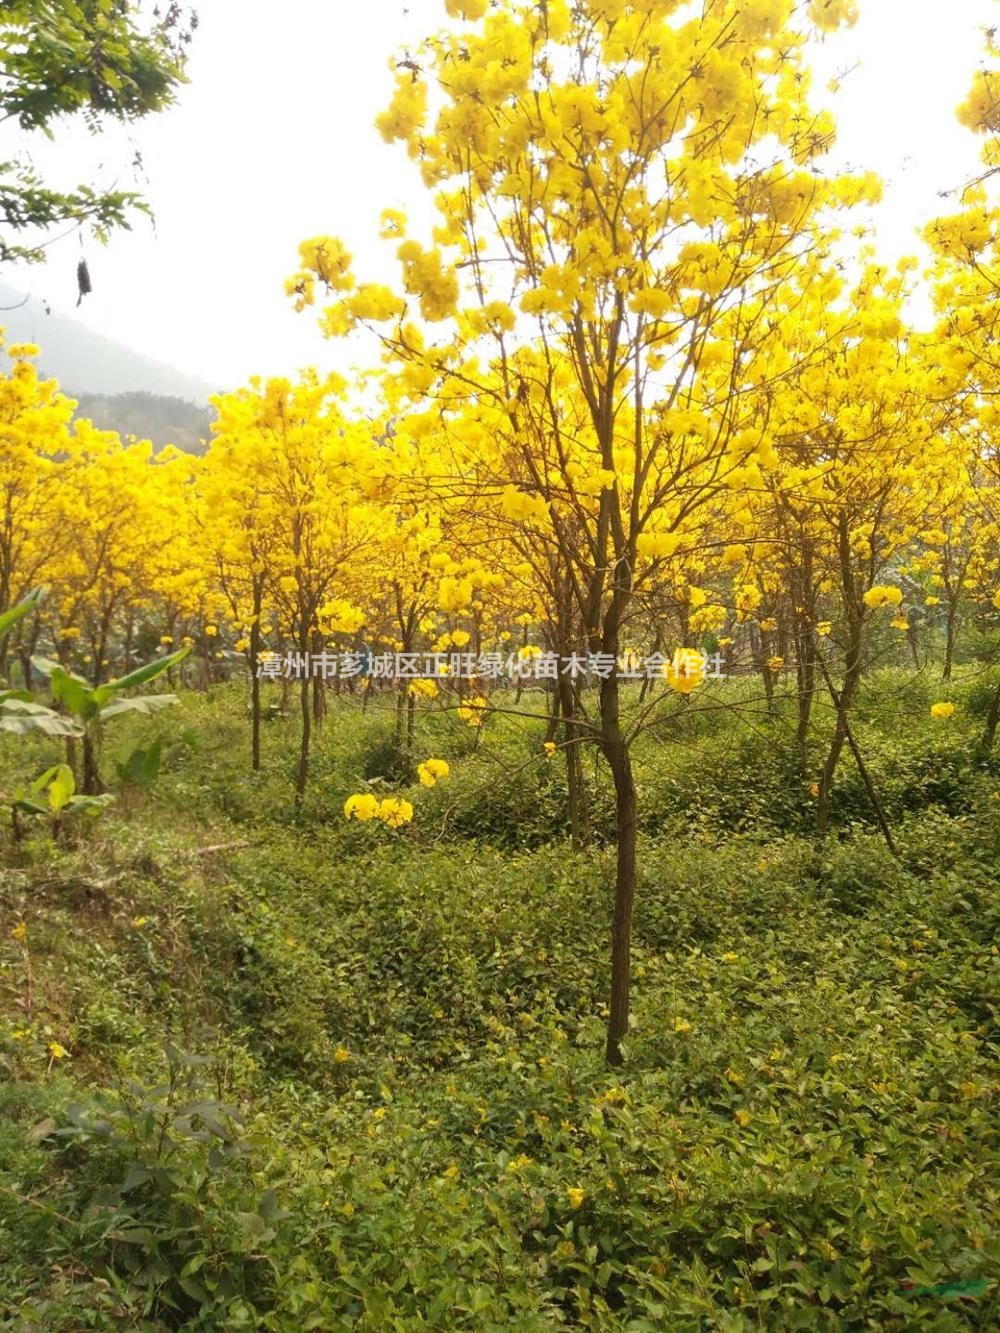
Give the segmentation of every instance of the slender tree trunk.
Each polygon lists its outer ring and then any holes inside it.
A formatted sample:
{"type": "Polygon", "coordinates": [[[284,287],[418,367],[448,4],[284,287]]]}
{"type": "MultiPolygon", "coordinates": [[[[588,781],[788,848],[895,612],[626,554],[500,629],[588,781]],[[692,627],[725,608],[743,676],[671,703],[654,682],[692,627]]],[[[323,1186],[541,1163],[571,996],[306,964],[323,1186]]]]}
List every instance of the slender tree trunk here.
{"type": "Polygon", "coordinates": [[[133,652],[134,622],[134,613],[130,610],[126,617],[125,628],[124,651],[124,674],[128,673],[132,670],[133,652]]]}
{"type": "Polygon", "coordinates": [[[545,738],[545,742],[554,742],[559,729],[559,724],[562,711],[562,693],[559,680],[554,680],[546,687],[548,710],[548,717],[545,738]]]}
{"type": "Polygon", "coordinates": [[[310,704],[310,683],[308,675],[304,675],[300,684],[301,735],[299,759],[295,785],[295,799],[297,808],[301,806],[307,785],[312,723],[312,712],[310,704]]]}
{"type": "Polygon", "coordinates": [[[851,728],[846,710],[842,710],[841,701],[825,664],[820,662],[825,683],[835,707],[838,711],[838,721],[842,716],[845,739],[849,745],[887,845],[893,856],[897,855],[897,850],[883,805],[873,780],[865,763],[855,736],[851,728]]]}
{"type": "Polygon", "coordinates": [[[817,802],[817,832],[824,836],[828,830],[829,818],[829,799],[835,774],[843,748],[849,737],[849,713],[861,678],[862,664],[861,652],[862,626],[860,619],[853,619],[849,629],[849,643],[845,666],[844,682],[839,694],[834,693],[836,716],[835,726],[819,786],[819,796],[817,802]]]}
{"type": "Polygon", "coordinates": [[[803,625],[798,632],[797,663],[798,691],[798,715],[796,733],[796,743],[800,772],[804,780],[808,773],[808,745],[812,704],[815,692],[815,674],[816,668],[815,647],[811,625],[803,625]]]}
{"type": "Polygon", "coordinates": [[[946,636],[945,655],[942,676],[943,680],[950,681],[952,677],[958,626],[958,600],[957,595],[949,598],[946,626],[946,636]]]}
{"type": "Polygon", "coordinates": [[[561,674],[558,680],[558,692],[554,701],[554,712],[562,715],[571,837],[575,846],[582,847],[588,845],[590,838],[589,806],[583,767],[581,730],[577,718],[577,705],[574,684],[567,676],[561,674]]]}
{"type": "Polygon", "coordinates": [[[404,742],[406,711],[408,688],[407,683],[403,682],[397,685],[395,712],[394,738],[397,748],[401,748],[404,742]]]}
{"type": "MultiPolygon", "coordinates": [[[[325,678],[317,672],[313,678],[312,701],[313,720],[317,726],[321,725],[326,715],[326,685],[325,678]]],[[[323,652],[325,645],[323,635],[315,633],[312,640],[314,655],[323,652]]]]}
{"type": "Polygon", "coordinates": [[[622,1064],[621,1042],[627,1036],[630,1009],[631,961],[631,939],[636,881],[637,806],[636,793],[631,762],[619,718],[619,686],[617,676],[613,673],[601,685],[601,747],[612,771],[616,797],[616,839],[617,849],[615,890],[612,929],[612,968],[610,1007],[605,1058],[610,1066],[622,1064]]]}
{"type": "Polygon", "coordinates": [[[908,628],[906,636],[915,669],[919,670],[920,666],[916,628],[912,623],[908,628]]]}
{"type": "Polygon", "coordinates": [[[251,735],[252,771],[257,772],[261,767],[261,680],[258,673],[261,636],[259,622],[259,615],[255,613],[250,632],[251,707],[251,735]]]}

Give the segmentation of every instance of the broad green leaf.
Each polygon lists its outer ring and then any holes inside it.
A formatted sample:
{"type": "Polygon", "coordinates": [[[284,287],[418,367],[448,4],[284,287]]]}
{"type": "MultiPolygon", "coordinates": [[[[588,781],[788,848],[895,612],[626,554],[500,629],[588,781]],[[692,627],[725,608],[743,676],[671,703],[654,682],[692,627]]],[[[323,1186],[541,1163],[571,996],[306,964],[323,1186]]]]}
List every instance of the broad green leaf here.
{"type": "Polygon", "coordinates": [[[54,813],[58,813],[69,804],[75,792],[75,781],[73,773],[68,765],[63,764],[58,766],[56,773],[48,788],[48,798],[50,807],[54,813]]]}
{"type": "Polygon", "coordinates": [[[179,701],[175,694],[141,696],[136,698],[115,700],[100,709],[99,715],[102,720],[107,720],[120,715],[131,712],[143,714],[150,714],[163,708],[174,704],[179,701]]]}
{"type": "Polygon", "coordinates": [[[115,802],[115,796],[110,793],[96,795],[74,795],[70,800],[66,808],[68,813],[96,816],[104,809],[115,802]]]}
{"type": "Polygon", "coordinates": [[[186,658],[192,649],[189,645],[178,651],[139,668],[125,676],[101,686],[94,691],[97,703],[102,706],[114,693],[143,684],[157,677],[186,658]]]}
{"type": "Polygon", "coordinates": [[[37,607],[44,598],[46,590],[43,586],[33,590],[19,603],[0,615],[0,638],[12,628],[14,624],[37,607]]]}
{"type": "Polygon", "coordinates": [[[154,785],[160,769],[162,743],[158,738],[149,748],[138,748],[131,753],[126,763],[117,765],[121,780],[147,791],[154,785]]]}
{"type": "Polygon", "coordinates": [[[79,737],[83,735],[83,729],[77,721],[68,717],[64,717],[41,705],[17,700],[9,700],[0,705],[0,731],[20,735],[36,732],[59,737],[79,737]]]}
{"type": "Polygon", "coordinates": [[[33,667],[38,673],[47,678],[59,667],[59,663],[49,658],[38,655],[33,655],[30,660],[33,667]]]}
{"type": "Polygon", "coordinates": [[[46,787],[55,777],[59,770],[60,765],[54,765],[45,771],[30,784],[28,790],[31,795],[38,795],[42,793],[46,787]]]}
{"type": "Polygon", "coordinates": [[[13,802],[13,806],[18,812],[28,814],[45,816],[49,814],[48,808],[39,803],[26,798],[19,798],[13,802]]]}
{"type": "Polygon", "coordinates": [[[74,676],[64,670],[61,666],[57,666],[52,672],[49,679],[52,696],[56,701],[65,705],[74,715],[88,721],[97,715],[99,704],[95,697],[96,693],[74,676]]]}

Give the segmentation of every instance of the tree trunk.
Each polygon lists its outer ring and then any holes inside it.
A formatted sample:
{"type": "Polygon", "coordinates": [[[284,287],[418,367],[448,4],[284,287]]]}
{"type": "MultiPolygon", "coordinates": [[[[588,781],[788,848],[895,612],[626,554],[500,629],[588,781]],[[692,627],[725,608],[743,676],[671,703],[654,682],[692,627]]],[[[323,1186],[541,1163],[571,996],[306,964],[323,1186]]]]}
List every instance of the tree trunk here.
{"type": "Polygon", "coordinates": [[[307,783],[312,723],[312,713],[310,703],[310,683],[308,675],[304,675],[300,686],[301,732],[299,760],[295,785],[295,798],[296,808],[301,806],[307,783]]]}
{"type": "Polygon", "coordinates": [[[402,748],[404,740],[408,687],[405,681],[397,685],[395,713],[394,737],[397,748],[402,748]]]}
{"type": "Polygon", "coordinates": [[[261,767],[261,682],[258,671],[261,635],[259,625],[259,619],[255,614],[250,633],[251,699],[251,735],[252,771],[257,772],[261,767]]]}
{"type": "Polygon", "coordinates": [[[849,714],[861,677],[862,667],[861,646],[862,631],[861,620],[856,620],[849,628],[849,643],[846,660],[844,682],[839,694],[835,697],[836,717],[835,728],[819,785],[819,796],[817,802],[817,832],[824,836],[828,830],[829,818],[829,799],[833,781],[841,754],[849,735],[849,714]]]}
{"type": "Polygon", "coordinates": [[[627,1036],[630,1010],[631,938],[636,880],[637,802],[631,762],[619,718],[619,687],[617,675],[613,673],[601,683],[601,746],[613,774],[616,798],[616,831],[617,857],[612,932],[612,965],[610,1007],[607,1035],[606,1058],[609,1065],[617,1066],[622,1063],[621,1041],[627,1036]]]}
{"type": "MultiPolygon", "coordinates": [[[[313,675],[312,702],[313,719],[317,726],[321,725],[326,715],[326,680],[319,672],[313,675]]],[[[322,634],[316,633],[313,637],[313,653],[318,654],[323,652],[325,648],[325,642],[322,634]]]]}
{"type": "Polygon", "coordinates": [[[562,716],[567,781],[568,807],[572,842],[576,847],[584,847],[589,844],[590,836],[589,806],[583,767],[582,742],[581,730],[577,719],[578,711],[574,683],[565,675],[560,675],[557,688],[558,693],[554,703],[554,711],[562,716]]]}
{"type": "Polygon", "coordinates": [[[945,656],[942,677],[944,681],[950,681],[952,676],[958,625],[958,599],[956,595],[949,599],[946,627],[946,635],[945,656]]]}

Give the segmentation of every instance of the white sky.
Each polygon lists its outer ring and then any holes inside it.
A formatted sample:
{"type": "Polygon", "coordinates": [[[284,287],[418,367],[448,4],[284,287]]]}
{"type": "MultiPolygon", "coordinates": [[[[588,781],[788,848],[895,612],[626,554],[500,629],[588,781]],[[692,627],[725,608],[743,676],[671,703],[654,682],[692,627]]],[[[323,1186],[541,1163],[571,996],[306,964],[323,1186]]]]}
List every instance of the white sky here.
{"type": "MultiPolygon", "coordinates": [[[[75,235],[52,246],[43,267],[2,269],[0,277],[139,351],[230,388],[254,373],[289,373],[307,364],[344,369],[344,349],[321,338],[310,313],[293,314],[283,292],[283,281],[297,266],[297,242],[318,232],[340,235],[355,254],[359,273],[385,272],[385,249],[377,239],[379,213],[389,205],[424,214],[427,195],[401,149],[386,147],[372,124],[391,92],[390,58],[398,47],[441,24],[444,0],[201,0],[188,84],[172,111],[137,126],[130,135],[91,140],[81,131],[65,132],[36,159],[67,186],[91,178],[131,188],[131,147],[142,150],[146,179],[141,187],[156,213],[155,229],[141,217],[133,234],[117,233],[107,248],[84,241],[95,292],[75,311],[75,268],[82,249],[75,235]]],[[[979,144],[953,118],[982,54],[982,27],[1000,18],[998,0],[859,0],[862,16],[856,28],[829,40],[818,54],[816,94],[838,115],[839,143],[830,163],[877,170],[887,182],[879,238],[887,258],[912,251],[914,228],[947,205],[937,195],[975,174],[979,144]],[[859,64],[835,97],[824,91],[828,77],[859,64]]]]}

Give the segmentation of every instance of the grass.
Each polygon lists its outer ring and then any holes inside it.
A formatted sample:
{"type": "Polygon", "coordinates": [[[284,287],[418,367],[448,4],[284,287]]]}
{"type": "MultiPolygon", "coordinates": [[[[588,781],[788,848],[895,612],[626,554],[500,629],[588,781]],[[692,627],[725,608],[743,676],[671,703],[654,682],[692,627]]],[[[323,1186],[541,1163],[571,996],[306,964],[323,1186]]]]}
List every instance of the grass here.
{"type": "MultiPolygon", "coordinates": [[[[543,726],[497,716],[480,739],[453,716],[421,716],[415,757],[447,757],[452,777],[435,788],[407,787],[415,822],[401,831],[344,821],[342,801],[393,763],[389,713],[337,705],[320,733],[305,807],[293,803],[294,718],[266,725],[264,772],[249,774],[242,698],[228,686],[109,737],[105,768],[161,729],[167,758],[156,794],[120,805],[63,848],[39,829],[3,855],[0,925],[0,1327],[174,1329],[985,1329],[997,1324],[996,1021],[1000,806],[996,769],[974,758],[978,680],[972,671],[950,689],[960,711],[945,727],[927,716],[935,686],[876,675],[858,713],[858,736],[897,833],[899,857],[889,855],[849,765],[837,785],[835,836],[816,844],[807,782],[788,764],[788,701],[770,718],[749,712],[746,686],[727,684],[718,710],[688,711],[636,747],[642,829],[635,941],[635,1019],[624,1072],[602,1066],[610,871],[607,778],[588,761],[596,840],[588,851],[568,847],[561,762],[542,758],[543,726]]],[[[49,749],[7,747],[12,781],[42,766],[49,749]]]]}

